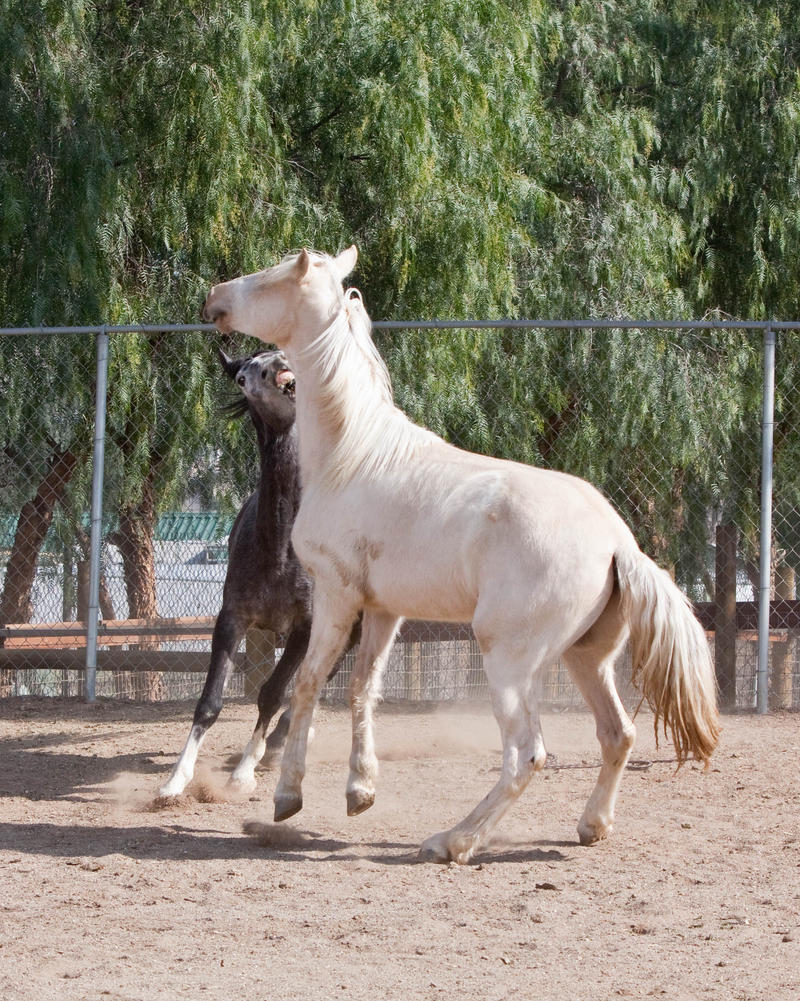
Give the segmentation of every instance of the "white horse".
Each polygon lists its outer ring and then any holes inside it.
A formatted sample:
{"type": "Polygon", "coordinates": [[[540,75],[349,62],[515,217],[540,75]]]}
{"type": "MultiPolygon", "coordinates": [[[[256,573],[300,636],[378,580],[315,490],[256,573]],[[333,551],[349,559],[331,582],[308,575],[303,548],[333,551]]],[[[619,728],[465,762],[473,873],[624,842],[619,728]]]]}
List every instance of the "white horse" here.
{"type": "Polygon", "coordinates": [[[593,486],[573,476],[464,452],[413,423],[394,406],[388,373],[370,337],[370,322],[356,290],[343,291],[342,283],[357,261],[355,246],[335,257],[304,251],[271,268],[215,286],[207,297],[203,315],[223,332],[242,331],[283,348],[297,377],[297,423],[303,496],[291,538],[296,552],[314,579],[313,623],[308,651],[297,678],[280,780],[274,795],[276,821],[300,811],[308,733],[320,688],[345,644],[357,614],[363,610],[362,638],[350,689],[353,740],[347,794],[348,814],[358,814],[373,804],[378,766],[373,741],[372,714],[386,658],[402,617],[471,623],[480,649],[503,744],[502,774],[493,789],[460,824],[423,842],[422,858],[466,863],[546,760],[533,681],[538,669],[561,658],[595,716],[602,757],[600,774],[577,827],[581,843],[590,845],[612,831],[616,795],[636,733],[614,689],[613,664],[626,639],[631,638],[634,677],[674,745],[680,762],[690,753],[707,762],[719,737],[714,674],[705,634],[673,580],[640,551],[628,527],[593,486]]]}

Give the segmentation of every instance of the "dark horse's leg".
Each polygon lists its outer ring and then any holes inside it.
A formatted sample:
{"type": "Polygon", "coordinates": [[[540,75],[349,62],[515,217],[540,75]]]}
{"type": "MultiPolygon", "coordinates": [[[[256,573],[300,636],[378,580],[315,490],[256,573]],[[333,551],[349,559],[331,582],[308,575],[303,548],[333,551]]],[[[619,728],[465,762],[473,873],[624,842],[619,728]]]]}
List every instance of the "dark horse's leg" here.
{"type": "Polygon", "coordinates": [[[291,630],[284,651],[273,672],[261,688],[258,697],[259,717],[252,736],[229,781],[243,791],[249,791],[255,787],[255,768],[263,757],[267,747],[278,748],[283,744],[288,727],[287,713],[283,714],[274,732],[267,741],[266,734],[271,720],[280,707],[283,696],[290,681],[305,656],[310,633],[310,622],[305,622],[291,630]]]}
{"type": "Polygon", "coordinates": [[[212,636],[211,661],[203,690],[195,710],[192,728],[183,750],[168,780],[159,791],[161,796],[175,796],[181,794],[193,777],[195,765],[201,744],[208,730],[216,720],[222,708],[224,690],[234,664],[234,657],[245,631],[246,624],[231,611],[223,608],[218,616],[212,636]]]}

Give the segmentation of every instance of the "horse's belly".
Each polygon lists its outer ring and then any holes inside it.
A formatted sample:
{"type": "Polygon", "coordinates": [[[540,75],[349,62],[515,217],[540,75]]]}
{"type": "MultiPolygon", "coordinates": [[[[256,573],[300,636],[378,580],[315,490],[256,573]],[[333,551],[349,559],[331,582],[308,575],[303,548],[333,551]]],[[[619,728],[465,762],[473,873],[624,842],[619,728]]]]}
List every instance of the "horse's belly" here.
{"type": "Polygon", "coordinates": [[[453,567],[436,567],[427,562],[424,555],[412,560],[407,553],[381,566],[372,566],[366,596],[366,607],[379,608],[410,619],[427,619],[436,621],[471,622],[475,610],[477,597],[472,588],[453,567]]]}

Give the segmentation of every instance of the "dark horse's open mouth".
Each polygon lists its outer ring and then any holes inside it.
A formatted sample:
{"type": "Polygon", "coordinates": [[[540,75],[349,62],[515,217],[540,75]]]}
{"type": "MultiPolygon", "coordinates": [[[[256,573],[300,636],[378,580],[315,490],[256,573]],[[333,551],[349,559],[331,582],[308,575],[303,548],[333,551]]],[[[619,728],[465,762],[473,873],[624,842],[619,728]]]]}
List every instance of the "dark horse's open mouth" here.
{"type": "Polygon", "coordinates": [[[287,369],[279,371],[276,377],[276,386],[286,395],[294,401],[295,395],[296,383],[294,373],[287,369]]]}

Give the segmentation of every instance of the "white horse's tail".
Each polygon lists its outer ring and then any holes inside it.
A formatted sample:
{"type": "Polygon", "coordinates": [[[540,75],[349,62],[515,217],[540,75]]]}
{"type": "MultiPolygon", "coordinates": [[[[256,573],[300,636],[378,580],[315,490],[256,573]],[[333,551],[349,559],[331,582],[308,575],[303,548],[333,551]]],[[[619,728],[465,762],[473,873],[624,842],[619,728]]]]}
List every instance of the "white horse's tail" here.
{"type": "Polygon", "coordinates": [[[621,595],[623,614],[629,625],[633,680],[654,712],[657,739],[659,722],[663,723],[664,733],[670,732],[680,764],[691,753],[699,760],[707,762],[717,744],[720,731],[713,664],[704,630],[694,615],[690,603],[666,572],[637,550],[633,549],[615,554],[616,571],[621,595]]]}

